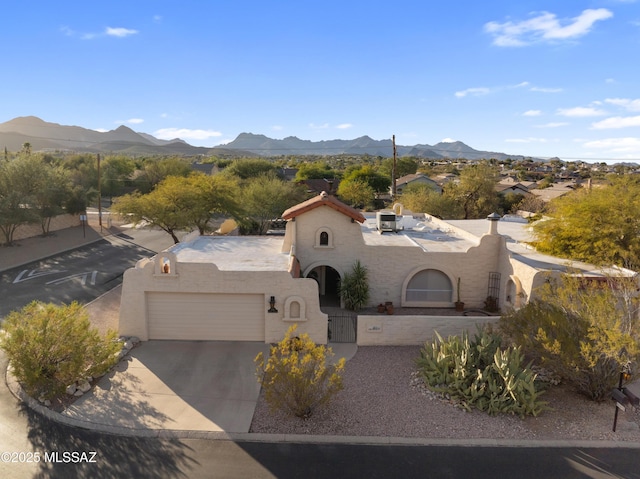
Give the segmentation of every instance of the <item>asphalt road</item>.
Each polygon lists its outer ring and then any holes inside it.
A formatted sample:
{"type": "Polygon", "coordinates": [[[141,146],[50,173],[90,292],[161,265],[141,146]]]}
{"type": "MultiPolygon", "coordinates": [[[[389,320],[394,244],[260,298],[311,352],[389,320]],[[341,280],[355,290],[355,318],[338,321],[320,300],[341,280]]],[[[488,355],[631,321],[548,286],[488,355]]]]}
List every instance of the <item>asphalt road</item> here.
{"type": "Polygon", "coordinates": [[[136,237],[125,234],[116,235],[80,248],[2,272],[0,276],[0,318],[6,316],[10,311],[19,309],[34,300],[59,304],[75,301],[87,303],[121,283],[123,272],[127,269],[134,266],[138,260],[149,257],[173,244],[166,233],[158,231],[136,231],[136,237]]]}

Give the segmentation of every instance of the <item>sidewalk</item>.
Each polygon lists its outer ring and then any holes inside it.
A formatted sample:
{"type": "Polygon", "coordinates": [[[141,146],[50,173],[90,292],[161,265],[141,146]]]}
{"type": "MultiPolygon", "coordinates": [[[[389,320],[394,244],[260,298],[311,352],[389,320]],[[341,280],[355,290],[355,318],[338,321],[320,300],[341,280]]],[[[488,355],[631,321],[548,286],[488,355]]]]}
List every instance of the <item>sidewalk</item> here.
{"type": "Polygon", "coordinates": [[[46,237],[38,236],[19,240],[15,242],[14,246],[0,246],[0,272],[34,261],[38,260],[97,241],[106,236],[117,234],[121,231],[117,226],[113,226],[109,229],[105,226],[101,227],[95,222],[89,221],[90,224],[59,230],[46,237]]]}

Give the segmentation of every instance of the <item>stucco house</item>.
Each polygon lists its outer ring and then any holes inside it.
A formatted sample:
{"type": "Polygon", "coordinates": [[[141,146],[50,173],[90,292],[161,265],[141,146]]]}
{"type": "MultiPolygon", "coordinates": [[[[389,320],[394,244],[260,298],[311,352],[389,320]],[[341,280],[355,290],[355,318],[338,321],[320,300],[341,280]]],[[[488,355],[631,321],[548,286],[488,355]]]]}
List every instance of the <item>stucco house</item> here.
{"type": "Polygon", "coordinates": [[[442,193],[442,187],[435,181],[430,178],[426,175],[422,173],[418,173],[414,174],[410,174],[396,179],[396,191],[397,195],[401,195],[406,187],[412,184],[425,184],[438,193],[442,193]]]}
{"type": "MultiPolygon", "coordinates": [[[[395,224],[390,232],[380,232],[376,214],[365,215],[325,192],[285,211],[286,228],[284,236],[266,237],[204,236],[194,234],[152,258],[143,260],[124,273],[119,326],[120,334],[137,336],[142,339],[279,341],[292,323],[298,324],[298,331],[308,333],[315,342],[323,344],[328,340],[328,316],[322,308],[340,305],[338,290],[340,281],[358,259],[368,270],[371,306],[388,302],[400,307],[453,308],[458,295],[468,308],[483,308],[489,296],[500,308],[521,306],[529,299],[535,288],[545,280],[549,271],[561,271],[566,268],[564,261],[538,253],[526,245],[527,225],[516,219],[506,221],[494,214],[484,220],[444,221],[427,215],[404,212],[401,205],[395,205],[395,224]]],[[[358,335],[382,333],[382,320],[374,318],[358,324],[358,335]]],[[[387,328],[405,329],[394,334],[414,336],[395,315],[387,328]]],[[[591,266],[573,264],[588,274],[599,275],[591,266]]],[[[385,334],[377,334],[375,341],[384,342],[385,334]]]]}

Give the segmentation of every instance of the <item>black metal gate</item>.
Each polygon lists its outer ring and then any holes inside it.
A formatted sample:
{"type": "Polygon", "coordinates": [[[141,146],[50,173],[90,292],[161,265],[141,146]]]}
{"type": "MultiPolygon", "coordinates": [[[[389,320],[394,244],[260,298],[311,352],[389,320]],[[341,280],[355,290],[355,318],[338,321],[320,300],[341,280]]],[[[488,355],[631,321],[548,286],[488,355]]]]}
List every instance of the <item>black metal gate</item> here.
{"type": "Polygon", "coordinates": [[[349,343],[356,343],[357,321],[357,315],[349,312],[341,312],[339,313],[330,313],[328,320],[328,339],[330,342],[349,343]]]}

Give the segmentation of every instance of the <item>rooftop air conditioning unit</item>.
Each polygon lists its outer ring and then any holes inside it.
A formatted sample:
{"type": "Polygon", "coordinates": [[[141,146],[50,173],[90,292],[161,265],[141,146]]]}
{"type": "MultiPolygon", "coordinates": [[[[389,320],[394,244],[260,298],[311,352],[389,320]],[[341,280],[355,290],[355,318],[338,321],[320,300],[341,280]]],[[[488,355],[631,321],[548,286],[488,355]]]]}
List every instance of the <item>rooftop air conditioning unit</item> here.
{"type": "Polygon", "coordinates": [[[376,220],[377,229],[379,233],[388,232],[398,232],[398,224],[395,212],[389,211],[379,211],[376,215],[376,220]]]}

